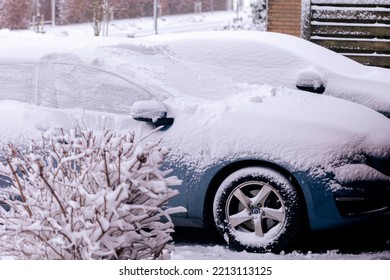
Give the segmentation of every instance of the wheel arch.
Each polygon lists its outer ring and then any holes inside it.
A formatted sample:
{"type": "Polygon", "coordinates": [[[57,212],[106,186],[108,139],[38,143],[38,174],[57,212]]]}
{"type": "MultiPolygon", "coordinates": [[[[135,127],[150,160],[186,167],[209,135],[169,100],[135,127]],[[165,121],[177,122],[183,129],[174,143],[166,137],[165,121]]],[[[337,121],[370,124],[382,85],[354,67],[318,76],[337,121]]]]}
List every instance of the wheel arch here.
{"type": "Polygon", "coordinates": [[[300,198],[303,203],[302,207],[304,208],[305,216],[305,220],[307,224],[308,222],[307,207],[305,197],[301,186],[296,178],[287,170],[279,165],[270,162],[258,160],[244,160],[242,161],[237,161],[225,166],[216,173],[211,180],[207,189],[204,206],[203,213],[203,219],[205,226],[209,228],[214,227],[213,216],[213,203],[214,197],[220,185],[230,174],[243,168],[252,167],[261,167],[270,168],[279,173],[290,181],[293,185],[297,191],[300,198]]]}

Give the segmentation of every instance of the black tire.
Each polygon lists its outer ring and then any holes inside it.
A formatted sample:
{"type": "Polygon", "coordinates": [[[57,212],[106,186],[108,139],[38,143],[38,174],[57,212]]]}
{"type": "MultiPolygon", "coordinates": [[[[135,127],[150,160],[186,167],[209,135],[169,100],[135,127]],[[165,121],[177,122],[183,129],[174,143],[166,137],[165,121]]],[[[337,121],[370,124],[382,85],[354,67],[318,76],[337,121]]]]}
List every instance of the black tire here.
{"type": "Polygon", "coordinates": [[[279,173],[271,169],[262,167],[249,167],[238,170],[227,177],[220,185],[215,196],[213,204],[213,209],[214,221],[217,229],[226,242],[232,247],[239,250],[245,250],[249,252],[272,252],[289,251],[292,247],[302,231],[304,226],[304,216],[302,204],[298,193],[291,182],[285,177],[279,173]]]}

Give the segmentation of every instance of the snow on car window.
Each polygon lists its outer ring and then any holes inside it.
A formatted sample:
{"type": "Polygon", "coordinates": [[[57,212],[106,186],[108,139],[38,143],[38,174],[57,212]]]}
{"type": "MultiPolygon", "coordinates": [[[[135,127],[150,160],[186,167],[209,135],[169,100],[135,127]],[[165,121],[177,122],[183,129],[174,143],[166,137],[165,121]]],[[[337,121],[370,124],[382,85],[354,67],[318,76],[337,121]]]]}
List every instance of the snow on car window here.
{"type": "Polygon", "coordinates": [[[40,105],[50,106],[58,108],[71,108],[76,107],[88,110],[112,112],[128,114],[133,103],[140,100],[147,100],[151,98],[150,94],[137,85],[133,84],[125,79],[110,72],[84,65],[61,63],[41,63],[39,70],[39,78],[38,91],[39,97],[37,103],[40,105]]]}

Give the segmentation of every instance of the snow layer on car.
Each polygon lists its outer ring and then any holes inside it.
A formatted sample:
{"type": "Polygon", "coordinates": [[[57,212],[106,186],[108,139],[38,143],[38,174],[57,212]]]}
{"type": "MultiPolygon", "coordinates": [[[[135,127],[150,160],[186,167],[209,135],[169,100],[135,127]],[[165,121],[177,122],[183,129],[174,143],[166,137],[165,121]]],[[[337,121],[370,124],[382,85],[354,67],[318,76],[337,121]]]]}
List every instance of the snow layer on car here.
{"type": "MultiPolygon", "coordinates": [[[[274,162],[284,164],[293,170],[307,170],[315,166],[333,165],[338,160],[349,158],[357,154],[364,154],[381,158],[390,157],[390,122],[383,116],[362,106],[349,102],[323,96],[309,95],[284,88],[278,88],[263,86],[247,86],[245,93],[219,101],[207,101],[189,102],[188,98],[177,98],[165,101],[168,107],[174,112],[175,120],[175,125],[161,135],[174,148],[171,155],[175,156],[175,151],[190,151],[191,153],[185,161],[195,170],[211,165],[222,159],[228,161],[237,158],[260,158],[274,162]],[[176,135],[185,135],[179,139],[173,137],[176,135]]],[[[178,153],[178,157],[183,162],[183,155],[178,153]]]]}
{"type": "MultiPolygon", "coordinates": [[[[22,40],[31,51],[30,60],[35,58],[43,63],[51,61],[58,63],[61,56],[52,54],[60,50],[78,64],[94,71],[81,71],[72,78],[103,80],[100,76],[90,74],[98,70],[110,74],[103,82],[118,84],[111,79],[120,79],[123,83],[127,81],[148,94],[147,98],[163,101],[169,115],[175,118],[175,124],[167,130],[154,133],[152,137],[163,138],[164,144],[172,148],[170,158],[184,163],[189,168],[199,172],[222,160],[233,160],[239,158],[259,158],[288,166],[291,171],[307,170],[314,167],[334,164],[336,161],[360,154],[382,158],[390,157],[390,122],[378,113],[353,103],[325,96],[312,95],[281,87],[253,85],[235,82],[213,72],[213,68],[187,61],[167,48],[156,46],[149,46],[147,41],[131,41],[106,38],[102,40],[94,39],[81,40],[76,48],[56,38],[57,43],[41,41],[41,49],[36,41],[31,49],[27,41],[22,40]]],[[[74,103],[59,107],[52,102],[46,102],[40,106],[30,105],[22,102],[38,104],[21,98],[17,101],[0,100],[0,118],[9,120],[0,127],[3,142],[20,139],[21,135],[39,138],[41,133],[55,127],[73,128],[77,125],[92,129],[126,129],[140,127],[148,134],[153,128],[133,120],[130,115],[131,100],[124,102],[122,94],[112,94],[112,87],[105,87],[111,98],[95,98],[91,91],[74,89],[83,98],[63,99],[74,103]]],[[[20,40],[8,39],[0,47],[0,53],[10,61],[14,55],[20,62],[20,53],[15,53],[11,45],[19,46],[20,40]]],[[[50,97],[56,97],[55,93],[67,91],[64,83],[55,83],[59,91],[51,91],[50,97]]],[[[243,63],[253,63],[253,61],[235,61],[233,57],[225,66],[243,63]]],[[[42,82],[52,81],[48,71],[47,79],[42,75],[42,82]]],[[[11,96],[14,90],[10,87],[4,94],[11,96]]],[[[219,58],[204,56],[205,61],[219,58]]]]}
{"type": "Polygon", "coordinates": [[[373,168],[363,164],[350,164],[335,168],[335,179],[342,183],[347,183],[353,181],[384,181],[390,182],[390,177],[383,174],[373,168]]]}
{"type": "Polygon", "coordinates": [[[324,94],[330,95],[362,104],[380,112],[390,114],[390,97],[388,77],[390,70],[374,67],[365,66],[334,52],[328,50],[315,44],[293,36],[269,32],[195,32],[186,34],[172,34],[162,35],[146,38],[153,44],[169,46],[172,52],[184,59],[197,63],[201,67],[207,68],[236,82],[245,82],[255,84],[283,85],[295,89],[300,76],[299,72],[310,70],[318,73],[326,86],[324,94]]]}

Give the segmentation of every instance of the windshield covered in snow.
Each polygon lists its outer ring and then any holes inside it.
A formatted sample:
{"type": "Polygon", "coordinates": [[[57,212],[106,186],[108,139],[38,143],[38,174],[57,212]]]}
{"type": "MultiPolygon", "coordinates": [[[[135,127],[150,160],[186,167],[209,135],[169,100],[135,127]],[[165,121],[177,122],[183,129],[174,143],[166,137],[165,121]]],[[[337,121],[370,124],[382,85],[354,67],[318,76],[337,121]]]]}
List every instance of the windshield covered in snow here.
{"type": "Polygon", "coordinates": [[[137,44],[137,43],[122,42],[116,43],[114,43],[98,49],[99,57],[102,57],[111,64],[117,65],[116,70],[120,73],[126,75],[130,72],[137,73],[137,80],[145,84],[153,84],[165,89],[166,91],[175,96],[182,95],[215,100],[223,99],[234,96],[241,92],[232,79],[216,73],[211,69],[184,59],[179,56],[168,47],[159,45],[155,46],[149,46],[144,43],[137,44]]]}

